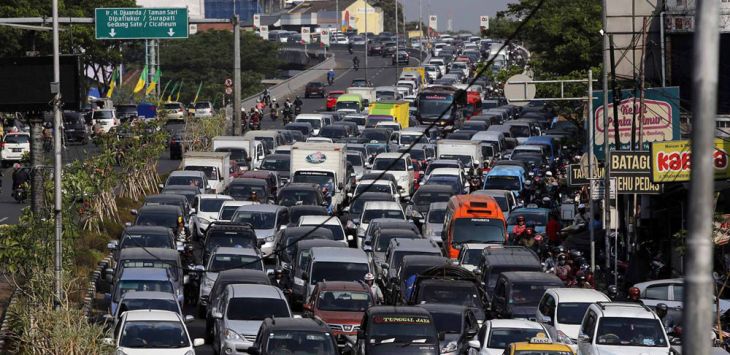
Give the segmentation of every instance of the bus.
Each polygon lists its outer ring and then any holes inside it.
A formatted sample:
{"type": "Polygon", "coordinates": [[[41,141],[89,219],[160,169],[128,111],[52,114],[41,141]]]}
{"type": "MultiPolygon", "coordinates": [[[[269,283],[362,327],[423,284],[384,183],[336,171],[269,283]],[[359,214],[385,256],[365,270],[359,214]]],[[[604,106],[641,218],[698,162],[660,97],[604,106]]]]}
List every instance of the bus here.
{"type": "Polygon", "coordinates": [[[437,125],[448,131],[459,127],[463,121],[463,109],[466,103],[466,96],[464,91],[453,88],[442,87],[436,88],[429,88],[420,93],[417,98],[417,111],[416,118],[419,124],[426,125],[430,125],[437,121],[437,125]]]}
{"type": "Polygon", "coordinates": [[[500,207],[497,202],[492,196],[470,194],[472,195],[458,195],[451,197],[448,203],[442,233],[444,255],[452,259],[457,259],[462,244],[471,243],[482,243],[505,244],[508,238],[505,218],[500,207]]]}

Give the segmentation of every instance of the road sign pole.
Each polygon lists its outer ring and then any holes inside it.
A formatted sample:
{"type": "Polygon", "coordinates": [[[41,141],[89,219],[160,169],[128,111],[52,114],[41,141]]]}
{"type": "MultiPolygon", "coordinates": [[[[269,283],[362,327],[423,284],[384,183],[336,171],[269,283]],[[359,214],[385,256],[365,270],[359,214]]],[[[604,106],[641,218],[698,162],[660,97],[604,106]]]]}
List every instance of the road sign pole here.
{"type": "Polygon", "coordinates": [[[61,114],[60,107],[61,103],[60,84],[60,60],[58,10],[58,0],[52,0],[52,19],[53,41],[53,71],[54,81],[51,85],[51,91],[54,95],[53,103],[54,121],[54,199],[55,243],[55,265],[54,269],[56,308],[60,308],[62,300],[62,192],[61,188],[62,178],[62,160],[61,151],[62,147],[61,136],[61,114]]]}
{"type": "MultiPolygon", "coordinates": [[[[593,81],[592,70],[588,69],[588,95],[587,106],[588,108],[586,117],[588,130],[588,147],[587,151],[588,155],[588,174],[589,178],[593,178],[595,168],[593,163],[594,155],[593,148],[594,140],[593,105],[593,81]]],[[[590,249],[591,247],[590,253],[591,271],[595,276],[595,234],[594,229],[589,223],[590,249]]],[[[592,225],[593,217],[596,212],[595,208],[596,208],[592,194],[590,194],[590,215],[589,217],[592,225]]]]}
{"type": "Polygon", "coordinates": [[[233,118],[234,118],[233,122],[232,135],[240,135],[242,130],[241,125],[242,125],[241,118],[241,74],[240,41],[240,24],[238,15],[234,15],[233,21],[234,41],[234,85],[233,118]]]}

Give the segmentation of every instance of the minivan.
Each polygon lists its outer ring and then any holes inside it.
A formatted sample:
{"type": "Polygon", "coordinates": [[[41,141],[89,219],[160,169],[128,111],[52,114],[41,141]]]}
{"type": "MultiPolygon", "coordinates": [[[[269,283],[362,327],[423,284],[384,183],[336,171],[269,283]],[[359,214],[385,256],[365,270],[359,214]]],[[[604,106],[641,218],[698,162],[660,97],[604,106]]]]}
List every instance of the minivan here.
{"type": "Polygon", "coordinates": [[[308,299],[317,283],[324,280],[331,281],[360,281],[364,280],[365,275],[372,272],[372,269],[367,255],[363,250],[348,248],[324,247],[315,247],[310,249],[310,259],[308,272],[302,274],[302,280],[306,282],[306,292],[304,299],[308,299]]]}

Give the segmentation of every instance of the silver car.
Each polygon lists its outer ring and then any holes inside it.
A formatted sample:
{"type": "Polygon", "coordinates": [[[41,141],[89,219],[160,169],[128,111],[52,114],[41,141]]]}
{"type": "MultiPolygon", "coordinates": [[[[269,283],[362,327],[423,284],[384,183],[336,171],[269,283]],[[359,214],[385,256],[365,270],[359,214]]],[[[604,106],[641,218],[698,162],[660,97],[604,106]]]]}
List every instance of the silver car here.
{"type": "Polygon", "coordinates": [[[263,243],[260,249],[264,256],[268,255],[273,251],[274,245],[274,236],[276,232],[289,223],[289,218],[288,209],[283,206],[267,204],[258,204],[254,205],[248,205],[239,207],[231,218],[231,222],[236,223],[246,223],[251,224],[259,241],[263,243]]]}
{"type": "Polygon", "coordinates": [[[442,244],[442,231],[448,202],[435,202],[430,204],[429,208],[422,226],[422,234],[424,237],[434,241],[440,245],[442,244]]]}
{"type": "Polygon", "coordinates": [[[219,273],[225,270],[238,269],[247,269],[264,271],[263,259],[257,250],[251,248],[229,247],[217,247],[210,257],[208,263],[205,267],[205,271],[202,278],[203,281],[200,288],[200,298],[208,297],[219,273]]]}

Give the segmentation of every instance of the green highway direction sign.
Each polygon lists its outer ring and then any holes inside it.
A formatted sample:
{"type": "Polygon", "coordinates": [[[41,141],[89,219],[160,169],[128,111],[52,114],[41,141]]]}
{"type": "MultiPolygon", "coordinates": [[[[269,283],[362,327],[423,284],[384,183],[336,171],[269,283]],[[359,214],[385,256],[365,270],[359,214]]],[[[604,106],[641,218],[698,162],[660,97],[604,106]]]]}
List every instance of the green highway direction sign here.
{"type": "Polygon", "coordinates": [[[96,8],[95,13],[95,33],[96,39],[110,40],[119,39],[179,39],[188,37],[188,13],[187,8],[96,8]]]}

